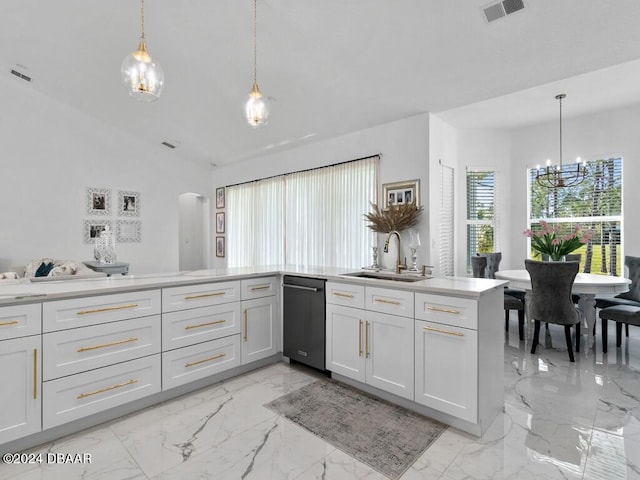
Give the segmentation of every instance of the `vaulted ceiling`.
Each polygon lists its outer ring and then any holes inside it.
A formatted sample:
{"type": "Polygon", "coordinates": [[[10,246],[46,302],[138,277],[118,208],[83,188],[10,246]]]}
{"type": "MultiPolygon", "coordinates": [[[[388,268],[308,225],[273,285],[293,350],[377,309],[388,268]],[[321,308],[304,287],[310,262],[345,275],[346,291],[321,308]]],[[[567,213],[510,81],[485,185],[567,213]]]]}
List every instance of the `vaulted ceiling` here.
{"type": "Polygon", "coordinates": [[[270,122],[265,128],[251,129],[243,118],[243,105],[252,83],[252,0],[147,0],[145,4],[145,31],[149,52],[164,68],[166,80],[163,96],[155,103],[140,103],[128,96],[120,80],[120,63],[137,45],[140,29],[140,0],[1,0],[0,5],[0,74],[22,81],[9,73],[14,68],[34,79],[28,87],[157,145],[165,141],[175,144],[179,156],[206,163],[223,164],[277,149],[342,134],[427,111],[435,113],[456,126],[507,128],[552,119],[557,113],[556,93],[567,93],[564,112],[568,115],[640,101],[640,3],[636,0],[524,0],[525,9],[489,24],[483,15],[487,0],[258,0],[258,82],[263,93],[272,98],[270,122]]]}

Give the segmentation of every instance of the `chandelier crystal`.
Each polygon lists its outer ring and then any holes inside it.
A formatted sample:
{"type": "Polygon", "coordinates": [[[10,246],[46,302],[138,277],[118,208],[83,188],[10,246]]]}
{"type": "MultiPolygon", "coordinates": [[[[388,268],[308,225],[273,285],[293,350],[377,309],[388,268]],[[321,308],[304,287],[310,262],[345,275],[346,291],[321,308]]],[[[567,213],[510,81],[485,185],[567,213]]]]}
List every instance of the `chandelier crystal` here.
{"type": "Polygon", "coordinates": [[[253,127],[259,127],[266,124],[269,114],[267,99],[260,91],[257,82],[257,37],[256,32],[257,4],[257,0],[254,0],[253,18],[254,54],[254,74],[253,85],[248,97],[245,108],[246,118],[249,124],[253,127]]]}
{"type": "Polygon", "coordinates": [[[563,165],[562,148],[562,100],[566,98],[566,94],[560,94],[555,97],[559,102],[559,142],[560,146],[559,157],[559,165],[552,166],[550,159],[548,159],[544,168],[538,165],[535,180],[540,186],[551,189],[568,187],[577,185],[581,183],[585,180],[587,173],[586,162],[581,162],[580,157],[577,158],[576,165],[563,165]]]}
{"type": "Polygon", "coordinates": [[[126,57],[123,62],[121,68],[121,73],[123,82],[130,95],[138,100],[150,102],[158,99],[162,92],[164,84],[164,73],[161,67],[158,63],[154,62],[148,52],[144,32],[144,0],[141,0],[141,35],[137,49],[126,57]]]}

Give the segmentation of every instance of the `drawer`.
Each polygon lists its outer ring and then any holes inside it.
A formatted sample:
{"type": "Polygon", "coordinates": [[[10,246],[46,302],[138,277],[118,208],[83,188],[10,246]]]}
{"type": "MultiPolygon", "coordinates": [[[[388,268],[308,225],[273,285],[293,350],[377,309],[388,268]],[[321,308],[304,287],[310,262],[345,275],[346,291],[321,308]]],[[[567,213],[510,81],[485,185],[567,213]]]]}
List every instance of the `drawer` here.
{"type": "Polygon", "coordinates": [[[43,377],[45,381],[117,363],[126,361],[160,352],[161,338],[161,320],[159,315],[138,318],[80,328],[68,331],[61,331],[43,334],[43,377]]]}
{"type": "Polygon", "coordinates": [[[42,308],[40,303],[32,304],[0,307],[0,340],[16,338],[32,335],[40,334],[42,330],[41,314],[42,308]]]}
{"type": "Polygon", "coordinates": [[[327,282],[326,285],[326,303],[346,306],[363,309],[365,304],[364,297],[364,286],[343,283],[327,282]]]}
{"type": "Polygon", "coordinates": [[[163,329],[162,350],[170,350],[195,344],[235,334],[239,334],[241,330],[240,315],[240,302],[233,302],[214,306],[191,309],[163,314],[162,319],[163,329]]]}
{"type": "Polygon", "coordinates": [[[227,337],[162,353],[163,379],[163,390],[165,390],[239,366],[241,362],[240,334],[227,337]]]}
{"type": "Polygon", "coordinates": [[[167,288],[162,290],[162,313],[221,304],[240,300],[240,281],[233,281],[229,282],[223,282],[167,288]]]}
{"type": "Polygon", "coordinates": [[[161,391],[161,362],[160,353],[127,362],[46,382],[43,383],[43,429],[47,429],[103,411],[157,393],[161,391]]]}
{"type": "Polygon", "coordinates": [[[43,332],[49,332],[98,324],[151,315],[160,315],[160,290],[147,290],[126,293],[95,296],[48,302],[43,302],[43,332]]]}
{"type": "Polygon", "coordinates": [[[257,298],[276,295],[278,292],[280,283],[277,276],[273,276],[269,277],[264,277],[241,280],[241,296],[242,300],[257,298]]]}
{"type": "Polygon", "coordinates": [[[414,318],[414,293],[406,291],[372,287],[365,287],[365,308],[368,310],[414,318]]]}
{"type": "Polygon", "coordinates": [[[430,294],[416,293],[415,298],[415,315],[416,319],[425,320],[437,323],[477,330],[477,301],[472,299],[430,294]]]}

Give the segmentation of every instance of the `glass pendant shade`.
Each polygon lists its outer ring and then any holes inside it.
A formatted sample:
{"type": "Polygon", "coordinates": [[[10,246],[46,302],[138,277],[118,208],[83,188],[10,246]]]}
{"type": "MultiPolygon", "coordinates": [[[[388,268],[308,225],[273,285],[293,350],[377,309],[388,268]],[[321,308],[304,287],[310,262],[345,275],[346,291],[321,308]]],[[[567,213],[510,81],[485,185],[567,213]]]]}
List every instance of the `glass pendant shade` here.
{"type": "Polygon", "coordinates": [[[253,87],[249,95],[246,105],[246,117],[249,124],[254,127],[258,127],[267,123],[269,112],[267,100],[259,90],[257,83],[254,82],[253,87]]]}
{"type": "Polygon", "coordinates": [[[121,67],[121,73],[124,84],[131,96],[139,100],[150,102],[158,99],[162,92],[164,81],[164,73],[160,65],[154,62],[148,53],[144,38],[141,38],[137,50],[128,55],[124,60],[121,67]]]}

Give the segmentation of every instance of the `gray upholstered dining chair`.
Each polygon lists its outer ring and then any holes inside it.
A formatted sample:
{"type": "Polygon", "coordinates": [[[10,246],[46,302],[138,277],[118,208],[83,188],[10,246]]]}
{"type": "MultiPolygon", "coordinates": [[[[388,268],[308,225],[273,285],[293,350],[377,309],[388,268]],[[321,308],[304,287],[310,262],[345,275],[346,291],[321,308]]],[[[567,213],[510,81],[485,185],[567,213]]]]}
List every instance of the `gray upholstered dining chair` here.
{"type": "Polygon", "coordinates": [[[602,323],[602,345],[603,353],[607,353],[608,341],[608,320],[614,320],[616,323],[616,347],[621,347],[621,337],[622,325],[625,324],[627,329],[627,337],[629,324],[637,326],[640,326],[640,307],[629,305],[614,305],[600,310],[599,316],[600,316],[602,323]]]}
{"type": "MultiPolygon", "coordinates": [[[[511,310],[516,310],[518,315],[519,340],[524,340],[524,321],[525,313],[524,292],[518,290],[505,288],[504,295],[505,325],[505,330],[509,332],[509,315],[511,310]]],[[[471,257],[472,274],[474,278],[495,278],[495,272],[498,271],[501,258],[501,253],[478,254],[471,257]]]]}
{"type": "Polygon", "coordinates": [[[531,353],[535,354],[539,338],[541,321],[549,323],[563,325],[565,329],[565,336],[570,362],[575,362],[572,348],[570,327],[576,325],[576,352],[579,352],[580,342],[580,325],[581,317],[572,300],[571,291],[579,266],[578,262],[543,262],[526,259],[525,268],[529,273],[531,280],[533,298],[531,303],[528,307],[531,318],[535,321],[534,336],[532,343],[531,353]]]}

